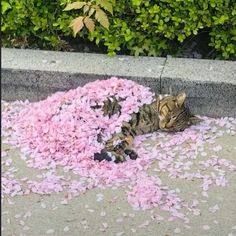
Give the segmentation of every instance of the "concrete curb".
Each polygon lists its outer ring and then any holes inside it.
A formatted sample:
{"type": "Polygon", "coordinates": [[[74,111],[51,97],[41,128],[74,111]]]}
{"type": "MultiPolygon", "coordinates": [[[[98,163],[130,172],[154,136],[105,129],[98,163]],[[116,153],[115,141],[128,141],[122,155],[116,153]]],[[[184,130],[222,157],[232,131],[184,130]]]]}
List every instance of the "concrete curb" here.
{"type": "Polygon", "coordinates": [[[114,76],[130,79],[149,87],[156,93],[168,93],[171,89],[173,94],[185,90],[188,94],[188,102],[191,109],[194,113],[215,117],[224,116],[231,116],[236,117],[236,62],[211,60],[181,59],[167,58],[139,57],[123,56],[109,57],[105,55],[96,54],[60,52],[33,50],[10,49],[2,48],[2,99],[9,100],[21,100],[28,99],[34,101],[40,100],[57,91],[62,91],[77,87],[98,79],[105,79],[114,76]]]}
{"type": "Polygon", "coordinates": [[[195,113],[214,117],[229,116],[236,117],[236,62],[228,61],[210,60],[188,59],[177,59],[171,58],[167,60],[161,78],[161,93],[167,93],[171,87],[174,92],[182,90],[188,92],[188,98],[189,106],[195,113]]]}

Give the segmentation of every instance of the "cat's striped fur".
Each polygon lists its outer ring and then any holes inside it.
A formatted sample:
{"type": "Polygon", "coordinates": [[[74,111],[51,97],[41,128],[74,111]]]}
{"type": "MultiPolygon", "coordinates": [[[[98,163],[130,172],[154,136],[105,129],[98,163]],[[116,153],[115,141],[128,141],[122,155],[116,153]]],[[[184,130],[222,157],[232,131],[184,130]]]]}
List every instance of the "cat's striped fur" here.
{"type": "MultiPolygon", "coordinates": [[[[186,98],[186,93],[181,93],[176,96],[171,96],[169,95],[162,97],[161,96],[157,97],[155,101],[149,105],[144,105],[140,108],[138,112],[132,114],[132,119],[128,122],[123,122],[122,131],[119,133],[114,134],[112,138],[107,142],[104,148],[101,153],[96,153],[93,159],[101,161],[105,159],[108,160],[112,160],[116,162],[121,162],[125,161],[128,156],[131,159],[137,159],[137,154],[132,148],[132,143],[135,136],[143,134],[151,133],[159,129],[166,131],[173,132],[183,131],[186,128],[192,124],[195,124],[201,120],[190,113],[189,109],[183,104],[186,98]]],[[[119,101],[114,97],[107,99],[103,107],[104,115],[112,116],[114,114],[119,112],[120,108],[119,101]]]]}

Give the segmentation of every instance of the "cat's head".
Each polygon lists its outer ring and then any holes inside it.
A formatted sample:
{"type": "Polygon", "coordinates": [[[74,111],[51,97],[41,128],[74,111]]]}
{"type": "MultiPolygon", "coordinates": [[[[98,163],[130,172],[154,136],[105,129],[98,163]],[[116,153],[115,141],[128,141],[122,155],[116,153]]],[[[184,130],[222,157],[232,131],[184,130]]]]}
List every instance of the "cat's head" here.
{"type": "Polygon", "coordinates": [[[199,123],[202,120],[197,117],[191,114],[189,110],[184,104],[186,98],[186,94],[183,92],[175,96],[168,95],[160,96],[159,95],[158,102],[159,126],[161,130],[172,132],[175,131],[175,132],[182,131],[191,125],[199,123]]]}

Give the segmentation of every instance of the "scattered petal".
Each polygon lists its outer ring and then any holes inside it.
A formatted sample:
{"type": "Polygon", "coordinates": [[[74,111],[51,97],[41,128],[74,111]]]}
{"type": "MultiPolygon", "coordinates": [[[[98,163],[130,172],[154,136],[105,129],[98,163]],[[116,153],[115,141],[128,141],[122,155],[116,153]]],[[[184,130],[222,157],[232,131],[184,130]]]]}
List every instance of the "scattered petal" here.
{"type": "Polygon", "coordinates": [[[209,230],[210,228],[210,226],[208,225],[203,225],[202,228],[204,230],[209,230]]]}
{"type": "Polygon", "coordinates": [[[69,226],[65,226],[63,230],[65,231],[63,232],[68,232],[70,230],[69,226]]]}
{"type": "Polygon", "coordinates": [[[181,229],[180,228],[176,228],[174,231],[174,233],[178,234],[181,233],[181,229]]]}
{"type": "Polygon", "coordinates": [[[46,208],[46,204],[45,203],[41,203],[41,208],[45,209],[46,208]]]}
{"type": "Polygon", "coordinates": [[[16,219],[21,217],[21,214],[17,214],[14,216],[16,219]]]}
{"type": "Polygon", "coordinates": [[[27,226],[24,226],[23,229],[25,231],[29,230],[31,228],[27,226]]]}
{"type": "Polygon", "coordinates": [[[56,231],[53,229],[48,229],[46,232],[46,234],[52,234],[56,231]]]}
{"type": "Polygon", "coordinates": [[[100,214],[101,217],[102,215],[102,217],[106,215],[106,212],[102,211],[100,214]]]}
{"type": "Polygon", "coordinates": [[[124,235],[124,232],[123,231],[121,232],[116,233],[116,236],[120,236],[124,235]]]}

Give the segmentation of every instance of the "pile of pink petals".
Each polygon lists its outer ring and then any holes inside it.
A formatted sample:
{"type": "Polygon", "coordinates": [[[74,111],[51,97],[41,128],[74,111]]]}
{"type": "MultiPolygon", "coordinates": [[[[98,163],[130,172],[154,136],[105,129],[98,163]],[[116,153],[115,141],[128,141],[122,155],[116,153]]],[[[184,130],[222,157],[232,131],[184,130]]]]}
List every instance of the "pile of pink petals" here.
{"type": "MultiPolygon", "coordinates": [[[[32,192],[40,194],[47,194],[55,192],[67,191],[74,195],[77,195],[95,187],[106,187],[126,185],[130,189],[127,193],[128,201],[134,208],[149,209],[153,207],[158,207],[169,212],[175,218],[185,219],[184,215],[180,212],[182,207],[186,206],[174,190],[171,190],[163,184],[157,174],[165,172],[172,179],[177,178],[189,180],[196,178],[202,181],[201,186],[204,195],[211,185],[224,186],[228,183],[221,168],[232,171],[236,169],[232,163],[216,155],[221,148],[214,145],[217,137],[221,135],[223,131],[217,131],[210,133],[211,126],[227,127],[228,132],[235,132],[236,120],[232,118],[216,119],[205,118],[201,124],[193,126],[181,133],[170,134],[161,132],[140,136],[135,139],[134,148],[140,157],[134,161],[130,160],[120,164],[105,161],[99,162],[93,160],[93,155],[104,147],[105,142],[116,132],[120,132],[123,121],[129,121],[132,113],[137,111],[144,104],[151,104],[155,95],[147,88],[129,80],[113,78],[106,80],[99,80],[66,92],[58,92],[44,100],[36,103],[22,102],[17,102],[10,104],[5,103],[6,108],[2,114],[2,133],[5,138],[4,142],[21,148],[21,156],[30,167],[46,170],[39,181],[27,179],[23,181],[14,179],[14,175],[10,170],[2,174],[3,195],[23,195],[32,192]],[[110,117],[104,116],[101,108],[92,108],[98,106],[102,106],[109,96],[115,96],[122,99],[121,104],[121,114],[116,114],[110,117]],[[206,158],[204,147],[205,143],[212,145],[212,149],[215,154],[205,161],[199,161],[199,170],[191,173],[192,161],[199,156],[206,158]],[[70,171],[81,176],[75,180],[57,174],[57,166],[62,166],[65,172],[70,171]],[[157,164],[156,175],[149,176],[146,171],[154,162],[157,164]],[[215,172],[211,176],[200,171],[208,168],[213,168],[215,172]],[[153,145],[145,144],[145,140],[152,140],[157,143],[153,145]],[[102,144],[97,141],[97,134],[102,134],[102,144]]],[[[12,168],[6,156],[3,164],[12,168]]]]}
{"type": "Polygon", "coordinates": [[[129,121],[133,112],[137,112],[140,106],[146,103],[151,103],[152,99],[152,94],[148,89],[129,80],[120,80],[114,77],[108,80],[97,81],[67,92],[59,92],[43,101],[30,104],[23,109],[16,118],[16,121],[14,126],[16,142],[34,154],[34,160],[29,164],[33,167],[42,168],[48,168],[57,165],[69,166],[73,168],[80,168],[84,165],[97,165],[92,160],[95,152],[99,152],[104,146],[105,142],[110,138],[113,133],[121,131],[122,121],[129,121]],[[101,108],[96,109],[90,108],[96,106],[102,106],[105,100],[112,96],[125,99],[119,103],[122,107],[120,115],[116,114],[111,117],[104,116],[101,108]],[[102,134],[102,144],[97,141],[97,134],[102,134]]]}

